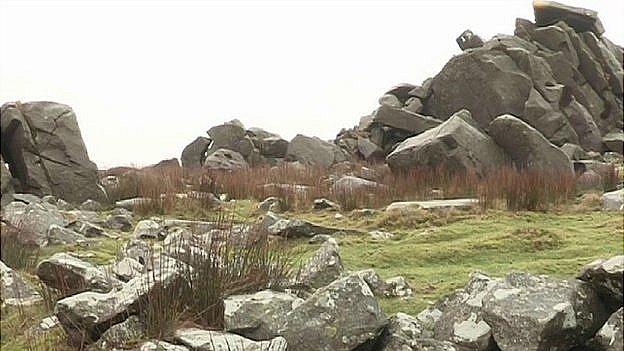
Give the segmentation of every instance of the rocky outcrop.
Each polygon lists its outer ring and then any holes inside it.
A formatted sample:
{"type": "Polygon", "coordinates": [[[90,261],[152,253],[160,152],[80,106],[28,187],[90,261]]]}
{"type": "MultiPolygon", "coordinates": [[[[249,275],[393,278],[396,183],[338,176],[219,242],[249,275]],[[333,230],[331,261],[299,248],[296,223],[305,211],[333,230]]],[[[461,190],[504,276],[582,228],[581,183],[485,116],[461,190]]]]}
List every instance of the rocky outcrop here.
{"type": "Polygon", "coordinates": [[[228,170],[235,170],[244,169],[249,167],[249,165],[242,155],[238,152],[227,149],[218,149],[207,156],[204,162],[204,167],[209,169],[228,170]]]}
{"type": "Polygon", "coordinates": [[[408,170],[412,168],[431,169],[442,167],[455,172],[474,172],[481,174],[490,169],[502,166],[505,161],[505,155],[494,141],[478,127],[468,111],[464,110],[458,112],[439,126],[408,139],[398,145],[394,151],[387,156],[386,161],[392,170],[408,170]]]}
{"type": "Polygon", "coordinates": [[[602,195],[601,199],[602,205],[603,210],[610,211],[624,211],[624,189],[620,189],[612,192],[608,192],[602,195]]]}
{"type": "Polygon", "coordinates": [[[89,159],[74,112],[69,106],[51,102],[38,102],[20,103],[6,103],[1,107],[0,130],[2,142],[1,151],[4,161],[8,163],[11,174],[18,182],[18,191],[35,194],[40,196],[50,194],[74,203],[79,203],[91,199],[103,202],[107,201],[106,195],[99,183],[96,165],[89,159]]]}
{"type": "Polygon", "coordinates": [[[337,241],[333,238],[328,238],[302,268],[298,278],[302,285],[314,288],[320,288],[329,284],[340,277],[344,270],[337,241]]]}
{"type": "Polygon", "coordinates": [[[109,292],[118,282],[103,271],[87,262],[81,260],[65,253],[58,253],[40,262],[37,267],[37,277],[48,286],[56,289],[67,295],[73,294],[89,290],[99,292],[109,292]]]}
{"type": "Polygon", "coordinates": [[[525,122],[511,115],[504,115],[498,117],[491,122],[489,126],[489,132],[494,140],[511,158],[517,167],[523,169],[525,168],[572,175],[573,173],[572,163],[565,153],[547,140],[542,134],[525,122]]]}
{"type": "Polygon", "coordinates": [[[620,308],[610,316],[608,320],[590,341],[588,344],[590,350],[601,351],[618,351],[624,349],[624,327],[623,323],[624,313],[624,309],[620,308]]]}

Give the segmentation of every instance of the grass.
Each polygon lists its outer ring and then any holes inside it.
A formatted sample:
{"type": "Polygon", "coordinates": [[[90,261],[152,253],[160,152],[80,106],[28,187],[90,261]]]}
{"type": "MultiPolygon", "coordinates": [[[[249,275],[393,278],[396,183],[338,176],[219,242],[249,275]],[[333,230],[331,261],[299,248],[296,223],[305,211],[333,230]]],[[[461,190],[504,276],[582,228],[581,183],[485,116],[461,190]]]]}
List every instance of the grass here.
{"type": "MultiPolygon", "coordinates": [[[[498,277],[515,270],[572,278],[583,265],[599,257],[609,257],[624,253],[624,232],[621,214],[600,212],[578,213],[563,212],[549,213],[492,211],[485,214],[459,213],[460,218],[449,222],[424,221],[416,226],[404,221],[389,223],[384,229],[395,233],[395,238],[385,241],[375,241],[363,236],[339,236],[342,258],[347,269],[354,270],[373,268],[384,278],[400,275],[404,276],[413,287],[415,297],[408,299],[382,299],[382,306],[387,313],[402,312],[416,314],[442,296],[465,285],[471,272],[481,271],[498,277]]],[[[345,222],[311,212],[306,218],[329,225],[344,226],[345,222]]],[[[361,225],[359,229],[369,230],[378,229],[376,222],[383,221],[386,213],[374,215],[369,225],[361,225]]],[[[305,248],[304,255],[317,248],[301,241],[294,246],[305,248]]],[[[418,210],[405,216],[416,216],[423,215],[418,210]]]]}

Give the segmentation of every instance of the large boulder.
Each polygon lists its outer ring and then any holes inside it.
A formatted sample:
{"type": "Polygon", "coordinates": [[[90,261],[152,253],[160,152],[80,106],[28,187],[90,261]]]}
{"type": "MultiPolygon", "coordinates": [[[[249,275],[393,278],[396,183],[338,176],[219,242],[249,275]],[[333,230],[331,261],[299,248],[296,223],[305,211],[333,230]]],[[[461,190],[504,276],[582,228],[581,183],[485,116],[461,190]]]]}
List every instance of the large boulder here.
{"type": "Polygon", "coordinates": [[[103,293],[87,291],[61,299],[56,303],[55,314],[67,334],[70,343],[80,345],[98,340],[103,332],[113,324],[120,322],[129,314],[136,313],[140,300],[149,294],[155,286],[162,284],[167,285],[174,281],[178,273],[172,269],[166,269],[155,275],[149,273],[133,279],[124,285],[121,289],[103,293]]]}
{"type": "Polygon", "coordinates": [[[291,161],[298,161],[305,164],[327,168],[337,163],[349,160],[349,155],[336,145],[320,139],[316,137],[309,137],[299,134],[290,141],[287,149],[286,158],[291,161]]]}
{"type": "Polygon", "coordinates": [[[37,277],[48,286],[63,292],[67,295],[89,290],[100,292],[107,292],[111,290],[117,281],[106,273],[93,265],[80,259],[65,253],[57,253],[52,256],[40,262],[37,267],[37,277]]]}
{"type": "Polygon", "coordinates": [[[578,276],[579,279],[588,282],[607,304],[612,311],[622,307],[624,299],[624,254],[606,259],[599,259],[587,265],[583,268],[578,276]]]}
{"type": "Polygon", "coordinates": [[[380,339],[381,351],[402,351],[415,350],[438,351],[459,351],[454,345],[447,341],[441,341],[432,339],[430,333],[419,319],[403,313],[398,313],[390,318],[389,322],[380,339]]]}
{"type": "Polygon", "coordinates": [[[208,152],[209,154],[221,148],[223,148],[238,151],[237,145],[239,141],[245,137],[246,133],[244,128],[240,122],[236,120],[234,120],[220,125],[214,126],[207,131],[212,143],[208,152]]]}
{"type": "Polygon", "coordinates": [[[9,165],[11,173],[19,182],[20,191],[39,195],[50,194],[74,203],[80,203],[88,199],[104,202],[108,199],[99,183],[96,165],[89,159],[74,112],[69,106],[51,102],[40,102],[20,103],[5,103],[0,109],[0,131],[2,143],[1,151],[3,158],[9,165]]]}
{"type": "Polygon", "coordinates": [[[425,103],[423,114],[446,120],[457,111],[464,109],[469,110],[482,128],[486,128],[490,121],[501,114],[510,113],[516,115],[522,115],[533,84],[530,78],[520,70],[512,58],[501,51],[478,48],[463,53],[452,58],[445,66],[440,73],[433,78],[431,85],[431,94],[425,103]]]}
{"type": "Polygon", "coordinates": [[[310,298],[287,314],[285,323],[278,332],[288,341],[290,351],[324,350],[341,351],[350,351],[368,343],[373,343],[380,334],[387,323],[386,317],[365,281],[357,275],[351,275],[335,281],[329,285],[316,291],[310,298]]]}
{"type": "Polygon", "coordinates": [[[212,141],[208,138],[200,136],[196,138],[196,139],[185,147],[181,155],[181,162],[183,167],[188,168],[200,168],[203,164],[206,157],[206,153],[209,148],[212,141]]]}
{"type": "Polygon", "coordinates": [[[564,174],[573,174],[573,169],[571,161],[563,151],[551,143],[538,131],[522,120],[511,115],[504,115],[498,117],[492,121],[489,127],[489,134],[494,140],[511,158],[517,167],[541,170],[551,172],[556,172],[564,174]]]}
{"type": "Polygon", "coordinates": [[[392,170],[407,170],[411,168],[428,168],[445,167],[451,171],[464,172],[473,171],[480,175],[490,169],[502,166],[506,160],[503,153],[493,140],[478,127],[468,111],[463,110],[456,113],[446,121],[437,127],[410,138],[399,144],[392,153],[387,156],[386,161],[392,170]]]}
{"type": "Polygon", "coordinates": [[[536,276],[524,273],[511,273],[494,287],[483,299],[484,320],[491,328],[492,334],[499,348],[512,351],[567,350],[584,345],[598,330],[609,317],[608,313],[597,294],[585,283],[577,280],[562,280],[541,276],[536,276]]]}
{"type": "Polygon", "coordinates": [[[227,297],[224,301],[224,329],[255,340],[265,340],[276,336],[277,330],[285,321],[286,314],[304,302],[304,300],[293,295],[285,293],[268,290],[264,290],[254,294],[244,295],[238,295],[227,297]]]}

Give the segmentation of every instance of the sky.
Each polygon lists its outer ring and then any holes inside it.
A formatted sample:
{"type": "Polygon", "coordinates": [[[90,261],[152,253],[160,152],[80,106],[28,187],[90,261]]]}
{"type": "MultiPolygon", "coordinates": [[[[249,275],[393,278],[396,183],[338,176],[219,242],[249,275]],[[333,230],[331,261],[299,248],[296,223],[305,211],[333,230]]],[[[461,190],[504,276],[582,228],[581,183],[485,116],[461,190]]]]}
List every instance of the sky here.
{"type": "MultiPolygon", "coordinates": [[[[466,28],[487,39],[498,33],[513,34],[515,19],[519,17],[533,20],[532,0],[468,1],[170,1],[16,1],[0,0],[0,103],[12,101],[53,101],[70,105],[75,111],[90,157],[101,169],[121,165],[149,165],[166,158],[179,157],[185,146],[213,126],[237,118],[247,127],[262,127],[289,140],[298,133],[332,140],[342,127],[351,127],[377,107],[378,97],[395,84],[404,82],[418,84],[437,73],[452,56],[461,53],[454,39],[466,28]]],[[[617,44],[624,45],[624,0],[566,0],[567,4],[597,9],[606,30],[605,35],[617,44]]]]}

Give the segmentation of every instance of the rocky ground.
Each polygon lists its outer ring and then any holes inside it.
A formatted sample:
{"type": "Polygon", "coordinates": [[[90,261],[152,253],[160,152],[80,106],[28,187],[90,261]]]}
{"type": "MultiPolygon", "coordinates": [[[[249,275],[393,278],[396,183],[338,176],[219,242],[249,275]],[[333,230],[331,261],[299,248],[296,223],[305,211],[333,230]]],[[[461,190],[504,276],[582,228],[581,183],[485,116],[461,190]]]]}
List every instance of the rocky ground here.
{"type": "Polygon", "coordinates": [[[54,102],[7,103],[1,107],[2,350],[372,350],[621,350],[624,258],[622,122],[622,48],[609,41],[595,12],[545,1],[535,1],[535,23],[518,18],[514,36],[499,35],[486,42],[468,30],[456,39],[463,53],[452,58],[439,74],[420,85],[401,84],[382,95],[377,109],[356,127],[342,130],[334,141],[299,135],[289,141],[259,128],[247,128],[236,120],[213,127],[184,148],[181,157],[140,169],[122,167],[101,171],[89,160],[73,109],[54,102]]]}

